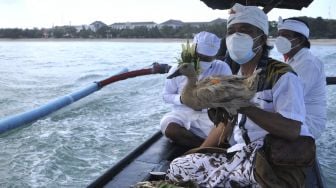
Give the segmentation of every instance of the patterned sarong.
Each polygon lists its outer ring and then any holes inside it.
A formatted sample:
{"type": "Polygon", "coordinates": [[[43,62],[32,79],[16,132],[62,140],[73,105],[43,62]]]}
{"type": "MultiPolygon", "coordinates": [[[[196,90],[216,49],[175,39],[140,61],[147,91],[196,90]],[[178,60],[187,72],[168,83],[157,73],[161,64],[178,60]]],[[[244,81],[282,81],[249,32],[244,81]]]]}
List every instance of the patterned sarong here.
{"type": "Polygon", "coordinates": [[[263,140],[257,140],[244,147],[238,151],[230,158],[224,153],[196,153],[187,155],[177,158],[173,160],[167,172],[167,177],[171,180],[179,182],[193,181],[197,183],[202,187],[222,187],[229,188],[234,185],[238,185],[242,187],[249,185],[253,187],[260,187],[254,178],[254,161],[257,151],[263,144],[263,140]]]}

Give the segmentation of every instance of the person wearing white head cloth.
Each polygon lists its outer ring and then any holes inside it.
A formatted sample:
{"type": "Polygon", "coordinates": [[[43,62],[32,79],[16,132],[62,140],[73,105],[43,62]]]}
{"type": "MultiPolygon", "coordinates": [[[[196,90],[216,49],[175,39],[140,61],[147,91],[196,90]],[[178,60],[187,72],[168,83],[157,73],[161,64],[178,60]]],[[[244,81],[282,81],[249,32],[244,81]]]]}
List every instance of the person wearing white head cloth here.
{"type": "Polygon", "coordinates": [[[299,76],[303,84],[304,92],[304,99],[306,107],[306,114],[305,123],[307,124],[310,131],[316,139],[319,138],[325,129],[326,121],[326,78],[324,68],[324,64],[309,50],[310,46],[309,37],[309,27],[304,21],[297,18],[291,18],[283,20],[280,16],[278,24],[278,36],[275,42],[275,47],[280,53],[284,55],[285,62],[292,66],[299,76]]]}
{"type": "MultiPolygon", "coordinates": [[[[204,187],[303,187],[305,175],[303,167],[275,167],[258,151],[262,149],[266,135],[270,134],[286,140],[294,140],[302,136],[306,136],[313,142],[312,136],[304,123],[305,115],[305,107],[303,99],[303,88],[297,75],[289,65],[270,58],[268,55],[270,47],[267,45],[268,21],[267,15],[258,7],[235,4],[231,10],[227,25],[227,34],[226,39],[227,49],[231,58],[241,66],[238,75],[251,76],[257,69],[261,69],[257,91],[251,102],[254,106],[247,107],[239,109],[237,121],[229,121],[220,123],[217,127],[212,129],[209,135],[200,147],[190,150],[187,154],[172,161],[167,172],[168,179],[179,182],[193,181],[204,187]],[[234,126],[231,138],[227,137],[223,138],[226,127],[234,126]],[[231,147],[223,149],[219,144],[224,139],[230,140],[231,147]]],[[[310,152],[314,154],[315,150],[310,152]]]]}
{"type": "MultiPolygon", "coordinates": [[[[187,147],[198,147],[207,136],[213,127],[213,123],[210,121],[206,110],[196,111],[181,103],[180,98],[183,89],[188,79],[184,76],[179,76],[171,79],[166,79],[163,91],[163,98],[165,102],[172,105],[172,111],[164,115],[160,122],[161,132],[168,138],[177,144],[187,147]]],[[[214,34],[207,32],[201,32],[196,34],[193,41],[196,45],[196,54],[198,55],[200,62],[200,74],[198,77],[199,80],[203,79],[212,75],[232,75],[231,71],[228,65],[222,61],[214,59],[220,45],[220,39],[214,34]]],[[[173,74],[177,69],[177,63],[170,70],[168,74],[169,75],[173,74]]]]}

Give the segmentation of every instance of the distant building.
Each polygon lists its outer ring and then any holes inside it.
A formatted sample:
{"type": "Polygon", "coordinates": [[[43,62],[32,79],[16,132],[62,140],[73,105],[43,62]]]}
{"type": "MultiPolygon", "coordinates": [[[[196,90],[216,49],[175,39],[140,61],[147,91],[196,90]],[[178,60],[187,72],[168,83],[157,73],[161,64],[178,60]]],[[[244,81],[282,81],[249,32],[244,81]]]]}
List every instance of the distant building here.
{"type": "Polygon", "coordinates": [[[84,29],[87,30],[90,28],[89,25],[80,25],[76,26],[71,26],[74,27],[76,30],[76,32],[79,32],[84,29]]]}
{"type": "Polygon", "coordinates": [[[106,25],[106,24],[100,21],[96,21],[92,23],[89,25],[89,27],[90,29],[95,32],[101,28],[108,25],[106,25]]]}
{"type": "Polygon", "coordinates": [[[171,20],[173,19],[166,21],[160,24],[159,23],[159,28],[161,28],[165,26],[167,26],[175,28],[182,27],[185,23],[179,20],[171,20]]]}
{"type": "Polygon", "coordinates": [[[185,24],[189,24],[191,26],[199,28],[199,27],[204,26],[219,24],[225,24],[228,22],[226,21],[228,20],[219,18],[212,21],[208,22],[185,22],[185,24]]]}
{"type": "Polygon", "coordinates": [[[158,25],[154,22],[125,22],[121,23],[114,23],[109,26],[110,28],[115,29],[133,29],[137,27],[141,27],[152,28],[157,26],[158,25]]]}
{"type": "Polygon", "coordinates": [[[185,22],[185,24],[190,25],[190,26],[198,28],[205,25],[209,25],[209,22],[185,22]]]}
{"type": "Polygon", "coordinates": [[[216,24],[227,24],[227,20],[225,19],[218,18],[214,20],[213,20],[207,23],[209,23],[209,25],[216,24]]]}
{"type": "Polygon", "coordinates": [[[42,38],[49,38],[49,34],[48,29],[42,29],[42,38]]]}
{"type": "Polygon", "coordinates": [[[167,26],[175,28],[181,27],[185,25],[189,25],[193,27],[197,27],[198,28],[205,25],[223,24],[226,24],[227,21],[228,20],[219,18],[209,22],[183,22],[179,20],[171,20],[173,19],[164,22],[160,24],[159,23],[159,28],[162,28],[163,26],[167,26]]]}
{"type": "MultiPolygon", "coordinates": [[[[150,28],[157,27],[161,28],[165,26],[171,27],[174,28],[178,28],[183,26],[187,24],[193,27],[197,27],[198,28],[202,26],[203,25],[222,24],[226,24],[227,20],[225,19],[218,18],[209,22],[183,22],[179,20],[175,20],[171,19],[164,22],[160,24],[158,24],[154,22],[124,22],[114,23],[108,26],[109,27],[113,29],[119,29],[117,30],[129,28],[127,29],[133,29],[137,27],[143,27],[150,28]]],[[[89,29],[95,32],[101,28],[108,25],[100,21],[96,21],[88,25],[84,25],[70,26],[75,28],[77,33],[84,29],[88,30],[89,29]]],[[[47,36],[45,35],[45,37],[49,37],[47,36]]]]}

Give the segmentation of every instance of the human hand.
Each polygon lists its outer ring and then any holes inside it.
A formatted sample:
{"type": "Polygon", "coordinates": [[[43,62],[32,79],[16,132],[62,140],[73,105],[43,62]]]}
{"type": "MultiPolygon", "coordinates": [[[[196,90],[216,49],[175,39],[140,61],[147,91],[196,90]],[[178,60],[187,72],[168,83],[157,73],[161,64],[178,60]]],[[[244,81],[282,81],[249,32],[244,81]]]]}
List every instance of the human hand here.
{"type": "Polygon", "coordinates": [[[228,112],[223,108],[211,108],[209,109],[208,110],[208,114],[209,118],[216,126],[220,123],[223,122],[221,123],[227,124],[228,120],[230,117],[228,112]]]}

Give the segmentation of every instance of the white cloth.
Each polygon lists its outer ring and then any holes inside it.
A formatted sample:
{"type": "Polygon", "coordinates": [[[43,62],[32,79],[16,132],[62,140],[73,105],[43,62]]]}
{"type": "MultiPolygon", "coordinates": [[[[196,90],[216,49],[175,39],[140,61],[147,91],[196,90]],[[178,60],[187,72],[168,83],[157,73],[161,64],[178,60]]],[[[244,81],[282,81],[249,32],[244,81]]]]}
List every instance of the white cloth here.
{"type": "Polygon", "coordinates": [[[203,55],[210,56],[215,56],[217,53],[220,47],[221,41],[222,40],[215,35],[215,34],[203,31],[194,36],[193,43],[197,45],[196,48],[196,52],[197,52],[203,55]]]}
{"type": "Polygon", "coordinates": [[[268,17],[267,16],[262,10],[255,6],[245,6],[238,3],[236,3],[231,9],[230,15],[227,22],[227,27],[228,27],[233,24],[240,23],[247,23],[255,26],[261,29],[264,33],[264,34],[268,35],[269,31],[268,17]]]}
{"type": "MultiPolygon", "coordinates": [[[[183,89],[187,82],[187,78],[184,76],[180,76],[170,79],[166,79],[165,84],[163,91],[163,100],[167,103],[172,105],[172,112],[165,114],[161,120],[160,124],[163,135],[169,123],[174,122],[179,124],[192,132],[197,135],[204,138],[206,136],[207,136],[213,125],[213,123],[209,120],[206,109],[200,111],[196,111],[182,104],[180,100],[180,95],[183,89]],[[207,120],[208,123],[204,122],[207,120]]],[[[218,60],[214,60],[211,65],[207,70],[201,70],[201,73],[198,78],[200,80],[205,78],[209,76],[222,75],[231,75],[232,73],[230,68],[225,62],[218,60]]],[[[169,75],[175,72],[177,68],[178,64],[175,64],[170,70],[168,74],[169,75]]]]}
{"type": "MultiPolygon", "coordinates": [[[[261,91],[256,93],[250,102],[257,104],[257,106],[266,111],[272,112],[276,112],[289,119],[290,119],[302,122],[300,135],[312,136],[309,131],[305,123],[305,105],[302,99],[303,97],[303,89],[299,79],[295,74],[291,73],[287,73],[282,75],[272,89],[261,91]]],[[[263,139],[268,132],[260,127],[247,117],[245,125],[249,137],[251,142],[256,140],[263,139]]],[[[233,135],[234,139],[237,144],[228,149],[228,152],[231,152],[240,150],[246,145],[244,139],[243,139],[241,130],[238,125],[234,127],[233,135]]],[[[238,123],[241,118],[241,113],[238,116],[238,123]]]]}
{"type": "Polygon", "coordinates": [[[293,58],[289,59],[287,63],[292,66],[292,67],[298,75],[303,85],[304,93],[304,100],[306,108],[306,114],[305,123],[308,127],[310,131],[316,139],[320,137],[322,133],[325,129],[327,117],[326,106],[326,78],[323,63],[316,57],[311,53],[309,49],[304,48],[297,52],[293,58]]]}
{"type": "Polygon", "coordinates": [[[233,158],[228,158],[226,154],[222,153],[221,154],[217,153],[196,153],[182,156],[173,160],[167,172],[167,178],[174,181],[192,181],[197,183],[201,187],[205,187],[209,188],[216,187],[220,187],[231,188],[232,186],[231,182],[233,181],[239,185],[239,187],[251,187],[253,188],[260,187],[254,177],[254,170],[252,170],[255,166],[255,156],[258,149],[262,147],[263,143],[263,140],[258,140],[251,143],[243,149],[234,154],[233,158]]]}
{"type": "Polygon", "coordinates": [[[169,123],[174,122],[188,130],[194,134],[200,137],[205,139],[210,132],[214,125],[210,120],[209,118],[206,110],[202,111],[194,111],[192,110],[188,111],[178,110],[174,110],[164,115],[160,122],[162,133],[164,133],[169,123]]]}
{"type": "Polygon", "coordinates": [[[297,32],[303,35],[307,38],[309,38],[309,28],[303,22],[296,20],[292,20],[290,19],[283,21],[282,17],[279,17],[278,24],[278,30],[282,30],[284,29],[292,31],[297,32]]]}

